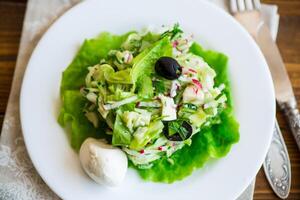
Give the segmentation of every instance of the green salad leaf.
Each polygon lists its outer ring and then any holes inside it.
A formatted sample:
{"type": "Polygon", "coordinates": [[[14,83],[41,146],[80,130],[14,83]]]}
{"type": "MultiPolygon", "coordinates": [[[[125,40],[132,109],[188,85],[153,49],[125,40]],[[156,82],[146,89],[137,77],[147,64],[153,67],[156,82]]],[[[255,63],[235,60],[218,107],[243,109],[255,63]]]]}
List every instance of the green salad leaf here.
{"type": "Polygon", "coordinates": [[[85,84],[85,78],[88,72],[88,67],[97,64],[102,59],[107,57],[110,50],[120,48],[121,44],[125,41],[129,33],[120,36],[111,34],[106,32],[100,34],[97,38],[93,39],[85,40],[79,51],[76,56],[68,67],[63,73],[61,85],[61,92],[64,92],[66,90],[76,90],[85,84]]]}
{"type": "Polygon", "coordinates": [[[116,146],[121,145],[129,145],[131,141],[132,137],[130,132],[127,127],[126,127],[122,121],[121,116],[120,117],[121,113],[120,110],[117,114],[114,125],[114,129],[112,141],[112,145],[116,146]]]}
{"type": "Polygon", "coordinates": [[[81,95],[79,91],[72,90],[64,91],[62,98],[63,100],[63,106],[59,115],[58,122],[63,126],[70,125],[71,130],[71,146],[78,151],[82,143],[86,138],[91,137],[100,138],[104,136],[103,134],[106,127],[106,123],[100,123],[100,127],[96,128],[88,120],[82,110],[87,102],[87,100],[81,95]]]}
{"type": "Polygon", "coordinates": [[[100,70],[103,70],[104,72],[104,76],[106,81],[110,83],[125,84],[132,84],[132,80],[130,74],[131,70],[130,68],[114,72],[114,68],[107,64],[105,64],[100,66],[100,70]]]}
{"type": "Polygon", "coordinates": [[[139,91],[139,95],[140,97],[145,99],[149,99],[153,97],[154,91],[152,81],[150,76],[148,76],[144,75],[146,76],[142,76],[138,79],[137,90],[139,91]]]}
{"type": "Polygon", "coordinates": [[[84,114],[83,109],[88,101],[80,94],[79,90],[85,83],[85,78],[88,72],[88,67],[97,64],[102,59],[107,57],[110,50],[120,48],[121,44],[125,41],[129,33],[119,36],[105,32],[100,34],[97,38],[86,40],[80,48],[77,54],[67,69],[63,72],[61,84],[61,88],[62,106],[58,120],[61,125],[65,127],[70,126],[71,129],[70,134],[71,146],[78,151],[82,143],[87,137],[97,137],[95,138],[105,137],[105,133],[106,123],[100,123],[100,127],[96,129],[87,119],[84,114]]]}
{"type": "MultiPolygon", "coordinates": [[[[154,71],[154,67],[155,63],[160,57],[165,56],[171,56],[172,54],[172,48],[169,39],[166,37],[158,41],[150,48],[145,50],[134,58],[133,63],[133,65],[131,73],[134,84],[135,83],[138,85],[144,85],[143,83],[143,79],[140,79],[140,77],[144,77],[148,76],[149,77],[154,71]]],[[[145,86],[143,86],[141,90],[143,93],[143,88],[145,88],[145,86]]],[[[138,93],[140,92],[139,90],[138,93]]]]}
{"type": "Polygon", "coordinates": [[[155,121],[151,123],[150,123],[148,128],[146,131],[142,132],[139,133],[134,135],[134,138],[130,146],[132,149],[141,150],[147,143],[153,139],[157,138],[159,134],[162,130],[164,125],[163,124],[161,121],[155,121]]]}

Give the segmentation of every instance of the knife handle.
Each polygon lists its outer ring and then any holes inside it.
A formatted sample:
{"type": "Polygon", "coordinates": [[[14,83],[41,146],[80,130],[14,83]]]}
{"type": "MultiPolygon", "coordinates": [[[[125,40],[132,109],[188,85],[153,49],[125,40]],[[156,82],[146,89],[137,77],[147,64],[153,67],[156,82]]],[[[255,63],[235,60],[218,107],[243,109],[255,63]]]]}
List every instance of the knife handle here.
{"type": "Polygon", "coordinates": [[[298,147],[300,151],[300,116],[298,108],[297,110],[297,106],[296,99],[294,98],[289,101],[280,103],[279,104],[280,108],[282,109],[285,114],[287,118],[293,135],[298,146],[298,147]]]}
{"type": "Polygon", "coordinates": [[[280,129],[276,120],[273,132],[272,140],[263,165],[265,174],[269,183],[276,195],[283,199],[287,198],[289,194],[291,183],[291,169],[289,157],[288,152],[281,133],[280,129]]]}

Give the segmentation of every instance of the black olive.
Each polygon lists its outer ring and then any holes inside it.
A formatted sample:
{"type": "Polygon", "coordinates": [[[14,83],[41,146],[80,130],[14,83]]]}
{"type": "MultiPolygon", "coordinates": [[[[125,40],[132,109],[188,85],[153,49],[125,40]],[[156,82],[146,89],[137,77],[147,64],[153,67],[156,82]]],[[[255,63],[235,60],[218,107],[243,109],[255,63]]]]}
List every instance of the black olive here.
{"type": "Polygon", "coordinates": [[[155,65],[155,70],[157,74],[167,79],[172,80],[177,79],[180,75],[182,70],[179,64],[174,58],[168,57],[162,57],[158,59],[155,65]]]}
{"type": "Polygon", "coordinates": [[[163,132],[166,138],[171,141],[183,141],[187,139],[192,135],[192,131],[193,131],[192,127],[188,122],[179,120],[174,120],[172,121],[165,121],[163,122],[164,124],[163,132]],[[178,126],[177,132],[171,135],[170,134],[170,126],[174,127],[173,123],[178,124],[177,128],[178,126]]]}

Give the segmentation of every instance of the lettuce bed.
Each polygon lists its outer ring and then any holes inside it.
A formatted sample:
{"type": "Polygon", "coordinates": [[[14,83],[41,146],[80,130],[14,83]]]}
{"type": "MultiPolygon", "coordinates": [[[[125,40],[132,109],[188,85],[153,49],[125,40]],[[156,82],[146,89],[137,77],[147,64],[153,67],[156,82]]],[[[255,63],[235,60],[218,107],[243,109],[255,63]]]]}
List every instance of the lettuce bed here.
{"type": "MultiPolygon", "coordinates": [[[[224,54],[213,51],[206,51],[199,45],[194,43],[189,51],[200,56],[216,71],[217,75],[215,82],[216,86],[223,82],[227,86],[225,92],[228,99],[226,109],[220,115],[218,120],[222,120],[220,124],[216,124],[201,130],[199,133],[193,136],[191,146],[186,146],[173,154],[171,158],[175,161],[173,165],[165,158],[155,161],[153,167],[149,169],[140,169],[130,165],[137,170],[143,179],[158,182],[172,183],[177,180],[180,180],[192,173],[194,169],[202,167],[205,162],[210,158],[219,158],[225,156],[229,151],[232,144],[238,142],[239,138],[239,126],[233,115],[233,108],[230,91],[229,82],[227,74],[227,58],[224,54]]],[[[102,138],[107,136],[105,133],[106,125],[104,121],[97,130],[86,118],[82,110],[87,101],[79,92],[80,88],[85,84],[85,77],[88,72],[87,67],[97,64],[102,59],[107,57],[108,52],[112,49],[118,49],[127,37],[128,33],[120,36],[110,34],[105,32],[101,34],[95,39],[86,40],[81,47],[73,61],[63,73],[61,85],[61,96],[63,104],[57,121],[63,126],[71,126],[71,146],[78,151],[83,141],[88,137],[102,138]]]]}

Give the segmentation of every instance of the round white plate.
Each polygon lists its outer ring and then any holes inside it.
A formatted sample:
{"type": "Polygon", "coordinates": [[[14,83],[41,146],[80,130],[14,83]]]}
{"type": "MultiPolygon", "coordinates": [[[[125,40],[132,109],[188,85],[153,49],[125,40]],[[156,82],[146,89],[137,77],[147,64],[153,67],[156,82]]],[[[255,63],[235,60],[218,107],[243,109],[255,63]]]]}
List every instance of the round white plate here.
{"type": "Polygon", "coordinates": [[[37,46],[28,64],[22,87],[21,98],[21,121],[27,149],[35,167],[45,182],[63,199],[141,199],[145,200],[174,199],[182,199],[231,200],[236,198],[248,185],[258,172],[266,153],[271,140],[275,113],[275,104],[273,88],[267,65],[258,47],[246,31],[231,17],[222,10],[207,2],[190,0],[153,0],[149,1],[131,0],[122,1],[114,0],[92,0],[81,3],[69,11],[53,24],[43,37],[37,46]],[[194,34],[198,42],[208,48],[223,52],[230,57],[230,75],[236,116],[240,124],[240,142],[234,145],[229,154],[224,158],[210,163],[203,168],[195,171],[192,175],[181,181],[170,184],[162,184],[142,181],[134,170],[130,169],[123,184],[116,188],[107,188],[97,184],[87,177],[81,168],[77,155],[71,148],[65,131],[57,124],[57,119],[60,102],[59,90],[62,72],[71,61],[84,39],[94,37],[103,31],[109,31],[115,33],[122,33],[152,25],[158,27],[164,24],[170,25],[176,22],[180,23],[184,30],[194,34]]]}

